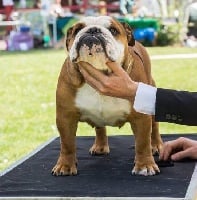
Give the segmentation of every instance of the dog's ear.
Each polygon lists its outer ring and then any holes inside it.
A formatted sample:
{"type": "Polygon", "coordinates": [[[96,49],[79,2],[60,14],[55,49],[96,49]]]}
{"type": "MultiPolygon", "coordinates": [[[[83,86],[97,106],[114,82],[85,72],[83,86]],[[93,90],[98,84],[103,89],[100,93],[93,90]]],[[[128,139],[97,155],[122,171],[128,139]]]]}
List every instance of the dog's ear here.
{"type": "Polygon", "coordinates": [[[133,35],[133,31],[129,24],[125,22],[121,22],[121,23],[124,28],[127,35],[128,45],[130,46],[134,46],[135,44],[135,40],[133,35]]]}
{"type": "Polygon", "coordinates": [[[70,59],[67,58],[64,64],[65,66],[66,64],[66,68],[68,76],[67,77],[69,78],[69,82],[74,86],[77,87],[81,86],[81,85],[84,81],[84,79],[81,73],[80,73],[78,64],[74,63],[71,62],[70,59]]]}
{"type": "Polygon", "coordinates": [[[70,27],[67,31],[66,38],[66,47],[67,51],[69,51],[69,47],[71,39],[72,40],[74,40],[75,37],[79,31],[85,27],[85,24],[83,23],[75,23],[74,25],[70,27]]]}
{"type": "Polygon", "coordinates": [[[69,43],[72,38],[73,27],[70,27],[67,31],[65,40],[67,52],[69,49],[69,43]]]}

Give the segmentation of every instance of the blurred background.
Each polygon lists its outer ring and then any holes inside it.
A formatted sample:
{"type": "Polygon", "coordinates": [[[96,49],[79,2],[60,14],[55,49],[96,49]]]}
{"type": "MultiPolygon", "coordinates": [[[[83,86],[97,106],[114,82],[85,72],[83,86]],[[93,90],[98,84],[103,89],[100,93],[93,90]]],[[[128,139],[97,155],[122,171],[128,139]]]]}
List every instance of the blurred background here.
{"type": "Polygon", "coordinates": [[[12,51],[15,50],[27,50],[32,48],[49,47],[61,48],[61,40],[69,27],[83,16],[111,15],[121,21],[125,21],[131,25],[134,31],[135,39],[141,42],[147,46],[163,46],[177,44],[192,47],[196,47],[197,27],[197,0],[90,0],[8,0],[0,0],[0,49],[12,51]]]}

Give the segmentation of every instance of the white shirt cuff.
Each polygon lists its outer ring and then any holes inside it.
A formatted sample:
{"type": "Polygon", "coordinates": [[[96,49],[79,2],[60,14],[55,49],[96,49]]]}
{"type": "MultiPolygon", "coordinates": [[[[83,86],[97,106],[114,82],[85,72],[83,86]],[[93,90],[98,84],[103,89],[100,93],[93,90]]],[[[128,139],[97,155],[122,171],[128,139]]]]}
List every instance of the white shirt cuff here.
{"type": "Polygon", "coordinates": [[[156,96],[157,88],[150,85],[145,84],[140,82],[137,89],[135,98],[133,108],[134,106],[135,111],[141,113],[145,114],[154,115],[155,113],[155,106],[156,96]]]}

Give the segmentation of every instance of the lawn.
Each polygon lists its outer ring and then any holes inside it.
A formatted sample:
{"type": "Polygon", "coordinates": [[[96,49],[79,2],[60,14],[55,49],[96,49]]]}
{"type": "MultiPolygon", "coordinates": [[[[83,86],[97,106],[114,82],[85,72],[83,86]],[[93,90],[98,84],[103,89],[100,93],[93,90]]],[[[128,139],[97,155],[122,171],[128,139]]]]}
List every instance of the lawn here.
{"type": "MultiPolygon", "coordinates": [[[[1,99],[0,108],[0,166],[0,170],[4,169],[14,162],[22,157],[50,138],[58,135],[55,124],[55,92],[58,75],[62,64],[66,55],[63,50],[50,50],[46,49],[26,52],[0,52],[0,81],[1,79],[0,92],[1,99]]],[[[195,91],[197,84],[197,80],[195,75],[197,74],[197,64],[196,59],[183,59],[166,60],[152,60],[152,72],[158,87],[174,88],[184,90],[188,90],[195,91]]],[[[192,133],[197,132],[197,128],[170,124],[166,123],[160,123],[160,133],[192,133]]],[[[178,53],[197,53],[196,49],[182,48],[157,48],[148,48],[149,53],[152,55],[178,53]]],[[[94,135],[94,130],[86,124],[81,124],[80,122],[77,135],[94,135]]],[[[108,134],[131,134],[131,133],[128,123],[122,129],[108,127],[108,134]]]]}

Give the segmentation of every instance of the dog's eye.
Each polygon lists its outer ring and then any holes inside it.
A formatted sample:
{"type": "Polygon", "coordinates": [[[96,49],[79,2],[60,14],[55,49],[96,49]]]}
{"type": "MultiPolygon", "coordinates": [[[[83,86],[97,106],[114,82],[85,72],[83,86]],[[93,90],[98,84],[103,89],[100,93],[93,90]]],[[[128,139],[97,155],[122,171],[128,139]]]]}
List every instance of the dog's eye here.
{"type": "Polygon", "coordinates": [[[110,27],[109,30],[112,34],[113,35],[115,36],[119,33],[117,29],[113,27],[110,27]]]}

